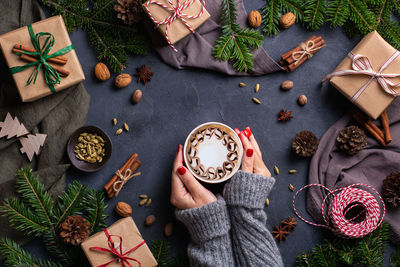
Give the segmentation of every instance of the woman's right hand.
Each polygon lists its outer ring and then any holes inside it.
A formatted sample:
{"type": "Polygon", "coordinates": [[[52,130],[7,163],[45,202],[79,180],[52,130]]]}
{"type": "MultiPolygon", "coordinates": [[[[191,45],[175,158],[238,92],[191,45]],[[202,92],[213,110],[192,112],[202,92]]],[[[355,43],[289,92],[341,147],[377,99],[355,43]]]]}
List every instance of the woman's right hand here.
{"type": "Polygon", "coordinates": [[[242,170],[246,172],[251,173],[257,174],[268,177],[271,177],[271,174],[262,159],[262,154],[258,144],[249,126],[245,130],[241,131],[235,129],[239,136],[243,144],[244,152],[242,163],[242,170]]]}

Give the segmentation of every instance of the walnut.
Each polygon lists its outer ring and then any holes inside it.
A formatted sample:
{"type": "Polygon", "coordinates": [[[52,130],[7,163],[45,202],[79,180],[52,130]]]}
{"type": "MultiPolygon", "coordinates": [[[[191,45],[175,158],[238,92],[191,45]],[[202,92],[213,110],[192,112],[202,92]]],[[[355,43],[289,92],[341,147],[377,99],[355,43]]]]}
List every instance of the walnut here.
{"type": "Polygon", "coordinates": [[[103,63],[97,63],[94,70],[94,75],[95,73],[96,78],[102,81],[105,81],[109,79],[110,77],[110,72],[106,65],[103,63]]]}
{"type": "Polygon", "coordinates": [[[280,19],[280,24],[282,28],[288,28],[292,26],[295,22],[296,20],[296,16],[291,12],[284,14],[280,19]]]}
{"type": "Polygon", "coordinates": [[[119,88],[122,88],[127,86],[131,83],[132,79],[131,75],[130,75],[126,73],[116,76],[116,77],[114,81],[115,86],[119,88]]]}
{"type": "Polygon", "coordinates": [[[123,202],[118,202],[115,208],[115,212],[122,217],[128,217],[132,214],[132,210],[131,206],[127,203],[123,202]]]}
{"type": "Polygon", "coordinates": [[[306,95],[302,94],[304,95],[300,95],[298,98],[298,103],[299,105],[304,106],[306,103],[307,105],[308,100],[306,95]]]}
{"type": "Polygon", "coordinates": [[[248,18],[249,25],[254,28],[258,28],[261,24],[262,23],[262,19],[261,15],[258,11],[254,10],[249,13],[248,18]]]}

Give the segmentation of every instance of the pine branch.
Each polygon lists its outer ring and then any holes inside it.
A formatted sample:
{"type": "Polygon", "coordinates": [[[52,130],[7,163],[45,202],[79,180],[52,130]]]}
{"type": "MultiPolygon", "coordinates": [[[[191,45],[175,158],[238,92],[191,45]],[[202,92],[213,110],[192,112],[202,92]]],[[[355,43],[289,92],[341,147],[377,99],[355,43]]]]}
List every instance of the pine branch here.
{"type": "Polygon", "coordinates": [[[63,16],[67,29],[71,32],[76,30],[77,28],[81,28],[87,32],[91,46],[96,50],[99,59],[106,59],[110,64],[112,71],[120,71],[125,68],[128,60],[128,53],[137,54],[147,54],[147,42],[145,38],[139,34],[138,30],[139,26],[137,25],[130,27],[121,24],[114,17],[113,5],[115,4],[115,0],[100,0],[96,1],[88,0],[41,0],[42,4],[53,9],[53,14],[59,14],[63,16]],[[94,5],[89,11],[86,7],[90,4],[94,5]]]}
{"type": "Polygon", "coordinates": [[[327,16],[327,21],[331,22],[331,26],[335,27],[339,26],[343,26],[346,21],[348,18],[349,10],[349,6],[348,1],[350,0],[333,0],[329,2],[329,5],[326,12],[327,16]]]}
{"type": "Polygon", "coordinates": [[[56,223],[55,222],[56,227],[62,223],[67,217],[73,214],[77,214],[81,208],[82,197],[86,189],[86,188],[77,181],[75,181],[69,185],[66,191],[59,195],[56,202],[54,209],[54,215],[56,223]]]}
{"type": "Polygon", "coordinates": [[[105,220],[108,216],[104,212],[108,205],[104,205],[104,195],[102,191],[94,190],[87,190],[87,191],[83,200],[81,208],[85,210],[88,214],[87,218],[90,224],[91,224],[89,233],[93,233],[98,231],[101,228],[105,227],[105,220]]]}
{"type": "Polygon", "coordinates": [[[392,45],[397,49],[399,50],[400,48],[400,26],[398,23],[388,20],[389,21],[383,20],[382,20],[377,30],[381,35],[384,38],[392,45]]]}
{"type": "Polygon", "coordinates": [[[27,235],[31,236],[36,237],[40,236],[44,232],[49,230],[48,226],[42,225],[37,215],[24,205],[24,203],[19,200],[14,198],[15,199],[8,199],[4,200],[3,206],[0,207],[1,212],[8,216],[11,227],[12,226],[19,231],[24,231],[27,235]]]}
{"type": "Polygon", "coordinates": [[[391,264],[391,267],[396,267],[400,266],[400,246],[397,246],[395,251],[391,256],[390,260],[391,264]]]}
{"type": "Polygon", "coordinates": [[[256,31],[251,29],[245,28],[242,29],[236,22],[237,17],[236,13],[237,9],[235,0],[223,0],[221,3],[221,16],[222,34],[218,37],[215,45],[212,54],[217,60],[224,61],[231,61],[235,69],[240,72],[247,72],[253,69],[253,56],[250,52],[250,49],[261,47],[263,40],[263,36],[256,31]]]}
{"type": "Polygon", "coordinates": [[[15,242],[8,238],[4,238],[0,240],[0,254],[6,258],[5,263],[8,266],[25,266],[29,267],[33,266],[42,267],[60,267],[62,266],[52,261],[44,260],[40,260],[34,257],[29,253],[23,249],[15,242]]]}
{"type": "Polygon", "coordinates": [[[279,0],[268,0],[268,4],[264,6],[261,11],[262,17],[262,32],[264,35],[273,36],[277,35],[279,31],[279,20],[281,15],[280,12],[280,7],[279,0]]]}
{"type": "Polygon", "coordinates": [[[304,8],[301,0],[280,0],[281,4],[281,8],[284,14],[285,13],[292,12],[296,17],[296,22],[301,23],[302,23],[304,16],[304,8]]]}
{"type": "Polygon", "coordinates": [[[351,21],[353,21],[356,27],[362,34],[366,34],[372,31],[376,28],[376,21],[373,13],[369,10],[368,9],[365,3],[361,0],[351,0],[353,1],[348,0],[350,13],[349,11],[350,16],[349,16],[351,21]]]}
{"type": "Polygon", "coordinates": [[[156,240],[154,241],[153,241],[150,247],[150,249],[158,264],[158,266],[162,267],[163,266],[169,266],[170,261],[168,258],[170,248],[170,244],[167,241],[163,240],[156,240]]]}
{"type": "Polygon", "coordinates": [[[53,216],[52,211],[53,202],[49,194],[44,191],[44,187],[37,178],[33,176],[31,169],[29,167],[27,168],[18,170],[17,175],[17,191],[20,195],[24,203],[31,207],[33,211],[40,221],[42,225],[46,226],[53,230],[54,228],[53,222],[52,220],[53,216]]]}
{"type": "Polygon", "coordinates": [[[305,7],[304,16],[304,23],[306,27],[307,28],[311,30],[316,30],[320,28],[324,22],[325,18],[326,8],[326,0],[308,0],[303,2],[303,6],[305,7]]]}

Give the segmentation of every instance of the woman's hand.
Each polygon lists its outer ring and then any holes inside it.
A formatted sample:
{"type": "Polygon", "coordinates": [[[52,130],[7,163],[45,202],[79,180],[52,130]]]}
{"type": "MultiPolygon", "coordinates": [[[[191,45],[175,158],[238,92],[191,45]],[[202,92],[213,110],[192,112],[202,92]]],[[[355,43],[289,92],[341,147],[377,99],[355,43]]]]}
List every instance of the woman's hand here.
{"type": "Polygon", "coordinates": [[[216,196],[211,192],[202,186],[198,180],[192,175],[188,169],[183,166],[183,147],[179,144],[177,154],[175,159],[171,176],[171,183],[172,185],[170,201],[172,205],[179,209],[188,209],[193,208],[200,207],[218,200],[217,199],[216,196]]]}
{"type": "Polygon", "coordinates": [[[251,173],[262,175],[268,177],[272,177],[270,172],[264,163],[262,159],[262,154],[254,136],[249,126],[245,130],[241,131],[235,128],[235,131],[239,136],[243,144],[244,152],[242,163],[242,170],[251,173]]]}

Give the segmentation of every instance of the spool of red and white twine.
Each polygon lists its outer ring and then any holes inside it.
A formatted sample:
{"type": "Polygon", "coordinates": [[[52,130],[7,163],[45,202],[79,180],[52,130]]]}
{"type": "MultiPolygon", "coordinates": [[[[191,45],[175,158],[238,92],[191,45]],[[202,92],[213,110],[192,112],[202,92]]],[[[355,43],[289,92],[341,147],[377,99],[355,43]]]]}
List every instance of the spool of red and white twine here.
{"type": "Polygon", "coordinates": [[[329,229],[336,234],[344,238],[360,238],[374,231],[382,222],[386,212],[385,205],[379,193],[372,187],[366,184],[358,183],[331,191],[326,187],[320,184],[310,184],[303,187],[294,194],[293,201],[293,208],[295,213],[300,219],[309,224],[329,229]],[[295,200],[298,194],[303,190],[313,186],[323,187],[328,193],[322,202],[321,210],[325,224],[319,224],[311,222],[300,216],[295,206],[295,200]],[[366,187],[375,193],[376,197],[369,192],[358,187],[366,187]],[[325,205],[327,208],[327,215],[325,211],[325,205]],[[328,203],[326,202],[330,199],[328,203]]]}

